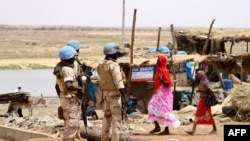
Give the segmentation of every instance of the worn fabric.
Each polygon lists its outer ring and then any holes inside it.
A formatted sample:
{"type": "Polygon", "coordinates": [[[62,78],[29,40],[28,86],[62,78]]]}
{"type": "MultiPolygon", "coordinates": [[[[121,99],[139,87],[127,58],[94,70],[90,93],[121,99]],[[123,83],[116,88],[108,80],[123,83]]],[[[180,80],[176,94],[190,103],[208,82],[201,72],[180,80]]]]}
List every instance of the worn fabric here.
{"type": "Polygon", "coordinates": [[[170,76],[170,74],[167,68],[167,60],[166,56],[165,56],[161,54],[159,54],[158,57],[159,64],[158,62],[157,67],[154,77],[154,94],[155,94],[157,90],[158,90],[162,83],[159,77],[160,77],[160,75],[162,76],[162,80],[167,83],[170,88],[172,86],[172,82],[170,76]]]}
{"type": "Polygon", "coordinates": [[[74,61],[74,65],[73,69],[75,74],[78,75],[82,75],[81,69],[79,63],[76,61],[74,61]]]}
{"type": "Polygon", "coordinates": [[[80,114],[79,110],[80,111],[78,102],[77,97],[74,97],[70,98],[60,98],[61,108],[62,106],[63,111],[64,125],[63,140],[74,139],[75,139],[80,131],[79,122],[80,114]]]}
{"type": "Polygon", "coordinates": [[[102,123],[102,141],[108,141],[110,133],[110,127],[111,129],[111,137],[112,141],[119,141],[119,128],[121,121],[121,107],[119,103],[120,96],[119,95],[115,96],[108,96],[109,92],[104,92],[104,107],[103,109],[104,113],[104,117],[102,123]]]}
{"type": "Polygon", "coordinates": [[[97,102],[96,98],[96,94],[98,89],[98,83],[92,83],[91,81],[87,81],[85,85],[86,89],[86,90],[90,96],[91,100],[95,103],[97,102]]]}
{"type": "Polygon", "coordinates": [[[200,80],[200,81],[198,85],[198,91],[200,96],[197,108],[195,114],[195,119],[194,123],[197,124],[213,124],[215,123],[214,120],[211,110],[211,107],[206,105],[205,102],[205,98],[207,94],[209,94],[208,92],[210,88],[208,79],[207,79],[204,71],[201,70],[197,72],[198,79],[200,80]]]}
{"type": "Polygon", "coordinates": [[[170,87],[166,87],[162,85],[161,85],[157,92],[153,95],[148,105],[148,118],[150,122],[152,122],[156,121],[160,124],[161,124],[165,127],[169,126],[174,127],[178,127],[181,123],[176,117],[173,113],[173,96],[172,91],[170,87]]]}
{"type": "Polygon", "coordinates": [[[86,86],[86,91],[90,96],[91,100],[95,103],[97,102],[96,98],[96,94],[99,86],[98,79],[99,81],[99,76],[97,70],[90,67],[87,67],[84,73],[88,75],[91,74],[93,74],[90,77],[91,81],[86,81],[85,88],[86,86]]]}
{"type": "Polygon", "coordinates": [[[194,124],[211,124],[211,125],[215,123],[214,118],[211,111],[211,107],[210,106],[206,106],[205,103],[205,98],[200,98],[198,103],[197,108],[195,113],[194,124]]]}
{"type": "Polygon", "coordinates": [[[75,67],[63,66],[61,70],[62,72],[62,76],[60,79],[56,79],[56,82],[59,87],[60,91],[60,105],[62,109],[63,113],[64,124],[63,141],[73,141],[76,139],[74,138],[79,138],[80,129],[79,125],[80,115],[80,107],[78,102],[77,91],[69,91],[66,89],[65,82],[70,81],[75,85],[77,85],[76,80],[76,73],[73,68],[75,67]]]}
{"type": "Polygon", "coordinates": [[[59,106],[58,109],[58,118],[63,120],[64,118],[63,114],[63,110],[61,106],[59,106]]]}
{"type": "Polygon", "coordinates": [[[156,72],[154,77],[155,87],[154,93],[148,104],[148,117],[149,121],[153,122],[156,121],[161,124],[165,127],[170,126],[174,127],[178,127],[180,124],[180,122],[172,112],[173,108],[173,96],[171,87],[172,85],[169,72],[167,69],[167,60],[165,56],[160,54],[158,56],[156,72]],[[164,82],[168,84],[168,86],[167,87],[163,85],[161,80],[160,79],[159,75],[161,75],[164,82]]]}
{"type": "MultiPolygon", "coordinates": [[[[103,102],[104,108],[103,106],[104,116],[102,123],[102,136],[101,140],[104,141],[108,141],[110,132],[110,127],[111,129],[112,134],[111,137],[112,141],[119,141],[119,128],[121,120],[121,106],[119,103],[119,101],[121,97],[119,90],[120,89],[124,88],[123,78],[122,77],[122,73],[120,67],[118,63],[110,60],[106,60],[102,63],[109,63],[110,72],[112,77],[113,82],[115,85],[117,89],[115,90],[104,90],[102,89],[104,104],[103,102]]],[[[100,77],[100,81],[102,79],[101,75],[100,77]]],[[[100,71],[102,70],[97,70],[100,71]]]]}

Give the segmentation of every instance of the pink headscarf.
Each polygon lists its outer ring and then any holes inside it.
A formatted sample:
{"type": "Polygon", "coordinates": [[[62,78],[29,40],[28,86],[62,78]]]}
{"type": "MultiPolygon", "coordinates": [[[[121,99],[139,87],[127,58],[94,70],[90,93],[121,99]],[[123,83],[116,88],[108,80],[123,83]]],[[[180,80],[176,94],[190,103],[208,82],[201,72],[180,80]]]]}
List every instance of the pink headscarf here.
{"type": "Polygon", "coordinates": [[[197,75],[200,81],[208,81],[206,77],[205,71],[201,70],[200,69],[197,73],[197,75]]]}
{"type": "Polygon", "coordinates": [[[206,76],[205,71],[201,70],[200,69],[197,73],[198,78],[200,81],[199,86],[198,84],[198,89],[203,91],[207,91],[208,88],[204,85],[204,84],[208,85],[208,81],[209,82],[206,76]]]}

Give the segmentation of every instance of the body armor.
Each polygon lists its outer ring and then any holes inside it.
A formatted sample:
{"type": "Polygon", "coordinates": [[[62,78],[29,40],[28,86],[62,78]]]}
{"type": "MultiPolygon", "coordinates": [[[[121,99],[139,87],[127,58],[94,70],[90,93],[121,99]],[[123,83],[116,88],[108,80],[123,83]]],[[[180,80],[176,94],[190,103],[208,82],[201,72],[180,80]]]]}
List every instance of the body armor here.
{"type": "Polygon", "coordinates": [[[112,75],[110,71],[110,63],[103,63],[105,64],[101,64],[99,65],[97,71],[98,69],[98,73],[101,79],[99,80],[99,84],[103,91],[104,90],[117,90],[116,85],[115,87],[114,81],[112,75]]]}

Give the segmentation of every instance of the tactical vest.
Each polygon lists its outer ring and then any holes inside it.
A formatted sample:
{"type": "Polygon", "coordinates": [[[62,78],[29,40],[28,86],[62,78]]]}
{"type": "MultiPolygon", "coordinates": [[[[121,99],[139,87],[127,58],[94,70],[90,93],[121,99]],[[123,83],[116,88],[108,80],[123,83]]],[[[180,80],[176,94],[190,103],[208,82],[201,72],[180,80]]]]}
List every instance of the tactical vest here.
{"type": "Polygon", "coordinates": [[[74,66],[74,64],[69,64],[64,62],[61,62],[57,63],[57,64],[54,68],[53,74],[58,78],[56,79],[60,79],[63,75],[62,71],[62,67],[66,66],[70,67],[74,69],[75,64],[74,66]]]}
{"type": "MultiPolygon", "coordinates": [[[[57,65],[56,67],[58,68],[55,70],[59,70],[56,74],[54,70],[54,76],[55,74],[57,78],[56,79],[56,83],[59,87],[60,93],[61,96],[61,94],[66,95],[70,93],[75,94],[78,92],[76,91],[67,91],[66,86],[64,80],[63,72],[62,71],[62,67],[64,66],[61,66],[57,65]]],[[[73,83],[73,85],[77,86],[77,82],[74,78],[73,83]]]]}
{"type": "Polygon", "coordinates": [[[64,82],[64,78],[63,77],[59,79],[56,79],[56,82],[59,87],[60,93],[61,94],[66,94],[67,92],[66,87],[64,82]]]}
{"type": "Polygon", "coordinates": [[[107,63],[104,63],[99,65],[97,69],[99,77],[100,77],[99,83],[99,87],[100,86],[102,90],[117,90],[116,86],[115,86],[113,78],[111,73],[110,66],[111,62],[107,63]]]}

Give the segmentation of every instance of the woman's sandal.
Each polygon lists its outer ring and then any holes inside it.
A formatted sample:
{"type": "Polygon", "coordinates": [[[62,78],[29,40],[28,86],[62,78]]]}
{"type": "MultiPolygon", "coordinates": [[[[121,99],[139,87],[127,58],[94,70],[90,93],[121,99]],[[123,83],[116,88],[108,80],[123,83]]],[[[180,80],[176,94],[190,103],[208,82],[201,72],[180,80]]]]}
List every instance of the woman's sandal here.
{"type": "Polygon", "coordinates": [[[212,131],[208,133],[211,135],[216,134],[217,134],[217,131],[212,131]]]}
{"type": "Polygon", "coordinates": [[[160,130],[160,128],[155,128],[148,133],[152,134],[156,132],[159,132],[160,130]]]}
{"type": "Polygon", "coordinates": [[[162,132],[160,132],[159,135],[169,135],[171,133],[164,131],[162,132]]]}
{"type": "Polygon", "coordinates": [[[195,133],[192,131],[185,131],[187,134],[192,135],[195,133]]]}

